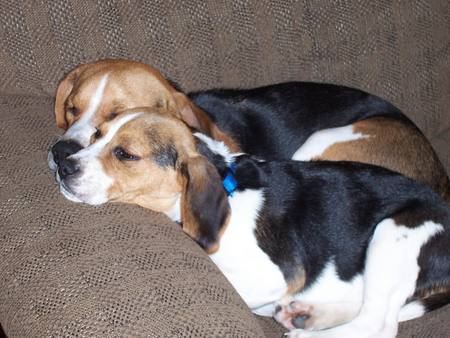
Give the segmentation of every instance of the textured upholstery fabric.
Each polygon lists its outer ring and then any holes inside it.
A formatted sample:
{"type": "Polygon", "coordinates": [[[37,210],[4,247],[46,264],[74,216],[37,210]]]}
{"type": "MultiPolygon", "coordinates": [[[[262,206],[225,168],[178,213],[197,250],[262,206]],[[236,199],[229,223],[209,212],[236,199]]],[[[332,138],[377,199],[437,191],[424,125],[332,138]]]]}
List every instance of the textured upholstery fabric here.
{"type": "MultiPolygon", "coordinates": [[[[350,0],[332,1],[266,1],[259,0],[213,1],[49,1],[1,1],[0,6],[0,146],[0,322],[9,337],[72,336],[231,337],[278,337],[282,331],[271,319],[262,319],[252,316],[224,278],[200,249],[163,216],[127,205],[109,205],[95,208],[71,203],[60,195],[46,165],[46,151],[58,133],[53,123],[52,106],[55,88],[64,73],[80,63],[107,57],[126,57],[154,65],[186,91],[219,87],[248,87],[292,80],[308,80],[343,84],[361,88],[391,101],[412,118],[430,139],[446,167],[450,170],[450,4],[447,0],[375,1],[350,0]]],[[[448,318],[450,310],[448,306],[423,318],[402,324],[399,337],[448,337],[450,333],[448,318]]]]}

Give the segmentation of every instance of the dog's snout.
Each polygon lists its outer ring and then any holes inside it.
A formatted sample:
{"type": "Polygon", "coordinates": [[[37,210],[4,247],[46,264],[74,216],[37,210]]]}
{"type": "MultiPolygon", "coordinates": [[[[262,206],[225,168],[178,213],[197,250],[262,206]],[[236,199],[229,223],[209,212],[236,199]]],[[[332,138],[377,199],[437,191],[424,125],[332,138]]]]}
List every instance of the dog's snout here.
{"type": "Polygon", "coordinates": [[[72,159],[64,159],[59,163],[58,172],[61,179],[64,179],[77,173],[80,171],[80,166],[78,162],[72,159]]]}
{"type": "Polygon", "coordinates": [[[84,148],[81,145],[74,141],[70,141],[62,140],[60,141],[59,141],[52,147],[51,151],[53,155],[53,160],[54,160],[56,164],[60,164],[60,162],[64,160],[71,155],[74,154],[84,148]]]}

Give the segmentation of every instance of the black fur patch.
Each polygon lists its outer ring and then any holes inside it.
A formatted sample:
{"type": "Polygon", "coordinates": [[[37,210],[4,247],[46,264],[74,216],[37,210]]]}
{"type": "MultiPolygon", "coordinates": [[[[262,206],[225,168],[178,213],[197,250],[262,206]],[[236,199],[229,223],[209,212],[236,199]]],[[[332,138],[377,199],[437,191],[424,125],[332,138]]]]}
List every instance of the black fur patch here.
{"type": "Polygon", "coordinates": [[[427,221],[432,221],[439,224],[439,220],[445,215],[441,214],[444,212],[432,206],[440,201],[435,201],[433,204],[428,201],[422,201],[419,195],[416,199],[411,201],[405,208],[406,209],[397,213],[393,218],[397,224],[401,226],[405,226],[410,228],[414,228],[421,225],[427,221]]]}
{"type": "Polygon", "coordinates": [[[397,108],[385,100],[360,90],[338,85],[305,82],[289,82],[251,89],[238,90],[230,89],[216,89],[188,94],[189,98],[198,106],[205,111],[221,130],[232,137],[242,148],[243,152],[267,159],[290,159],[295,152],[305,141],[312,134],[318,130],[343,126],[374,116],[383,116],[393,118],[411,124],[410,120],[397,108]]]}
{"type": "Polygon", "coordinates": [[[170,145],[163,146],[158,149],[154,154],[154,158],[156,163],[162,167],[175,167],[178,157],[178,153],[174,145],[172,144],[168,144],[170,145]]]}
{"type": "Polygon", "coordinates": [[[217,154],[210,150],[210,149],[205,142],[198,138],[195,138],[197,143],[196,142],[197,151],[206,158],[209,162],[215,166],[219,173],[222,179],[225,177],[227,170],[227,164],[225,160],[221,155],[217,154]]]}

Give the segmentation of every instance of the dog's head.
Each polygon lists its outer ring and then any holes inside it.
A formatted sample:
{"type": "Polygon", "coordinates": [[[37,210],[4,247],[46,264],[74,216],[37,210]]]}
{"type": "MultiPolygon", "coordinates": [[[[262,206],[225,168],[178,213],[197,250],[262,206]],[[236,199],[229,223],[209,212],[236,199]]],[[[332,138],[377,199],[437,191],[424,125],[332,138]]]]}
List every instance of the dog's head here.
{"type": "Polygon", "coordinates": [[[195,139],[188,126],[166,109],[156,108],[140,108],[126,111],[114,119],[103,123],[93,137],[90,145],[60,162],[57,175],[62,193],[70,200],[92,204],[100,204],[110,201],[116,201],[137,204],[149,209],[173,215],[179,212],[184,231],[192,237],[209,252],[214,252],[218,246],[218,240],[230,213],[227,195],[223,188],[221,178],[215,166],[198,152],[195,139]]]}
{"type": "Polygon", "coordinates": [[[223,135],[205,113],[193,105],[189,99],[182,93],[178,91],[154,68],[142,63],[129,60],[102,60],[97,62],[80,65],[66,75],[57,88],[55,104],[55,116],[57,126],[66,130],[61,138],[51,149],[48,160],[51,169],[56,170],[59,161],[87,146],[100,125],[113,119],[124,110],[139,107],[151,107],[162,108],[180,118],[191,127],[208,134],[219,138],[223,135]]]}

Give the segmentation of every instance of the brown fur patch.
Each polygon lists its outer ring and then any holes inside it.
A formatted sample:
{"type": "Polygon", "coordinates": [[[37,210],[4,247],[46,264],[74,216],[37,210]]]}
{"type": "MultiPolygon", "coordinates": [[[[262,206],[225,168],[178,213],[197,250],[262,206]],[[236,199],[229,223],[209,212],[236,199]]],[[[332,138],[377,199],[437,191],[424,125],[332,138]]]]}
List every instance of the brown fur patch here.
{"type": "Polygon", "coordinates": [[[425,289],[419,291],[414,294],[415,299],[416,297],[421,299],[428,298],[435,295],[440,294],[449,294],[450,292],[450,286],[446,285],[440,285],[425,289]]]}
{"type": "Polygon", "coordinates": [[[186,97],[183,93],[178,92],[173,94],[177,106],[180,117],[187,125],[211,137],[216,140],[221,141],[229,148],[232,153],[241,152],[241,149],[237,142],[231,137],[223,132],[209,117],[206,113],[186,97]]]}
{"type": "Polygon", "coordinates": [[[287,294],[294,294],[300,291],[304,288],[306,281],[306,273],[304,269],[300,268],[293,279],[287,281],[288,288],[287,290],[287,294]]]}
{"type": "Polygon", "coordinates": [[[227,196],[222,186],[222,182],[217,169],[202,156],[189,157],[183,164],[182,171],[185,183],[181,201],[183,230],[203,247],[208,254],[216,252],[219,248],[219,241],[229,221],[230,209],[227,196]]]}
{"type": "Polygon", "coordinates": [[[316,160],[327,160],[336,161],[343,160],[356,161],[381,166],[396,171],[430,186],[441,195],[448,191],[448,178],[442,164],[429,143],[421,132],[414,127],[402,121],[384,117],[376,117],[353,123],[353,129],[354,133],[361,133],[370,137],[335,144],[326,149],[316,160]]]}

